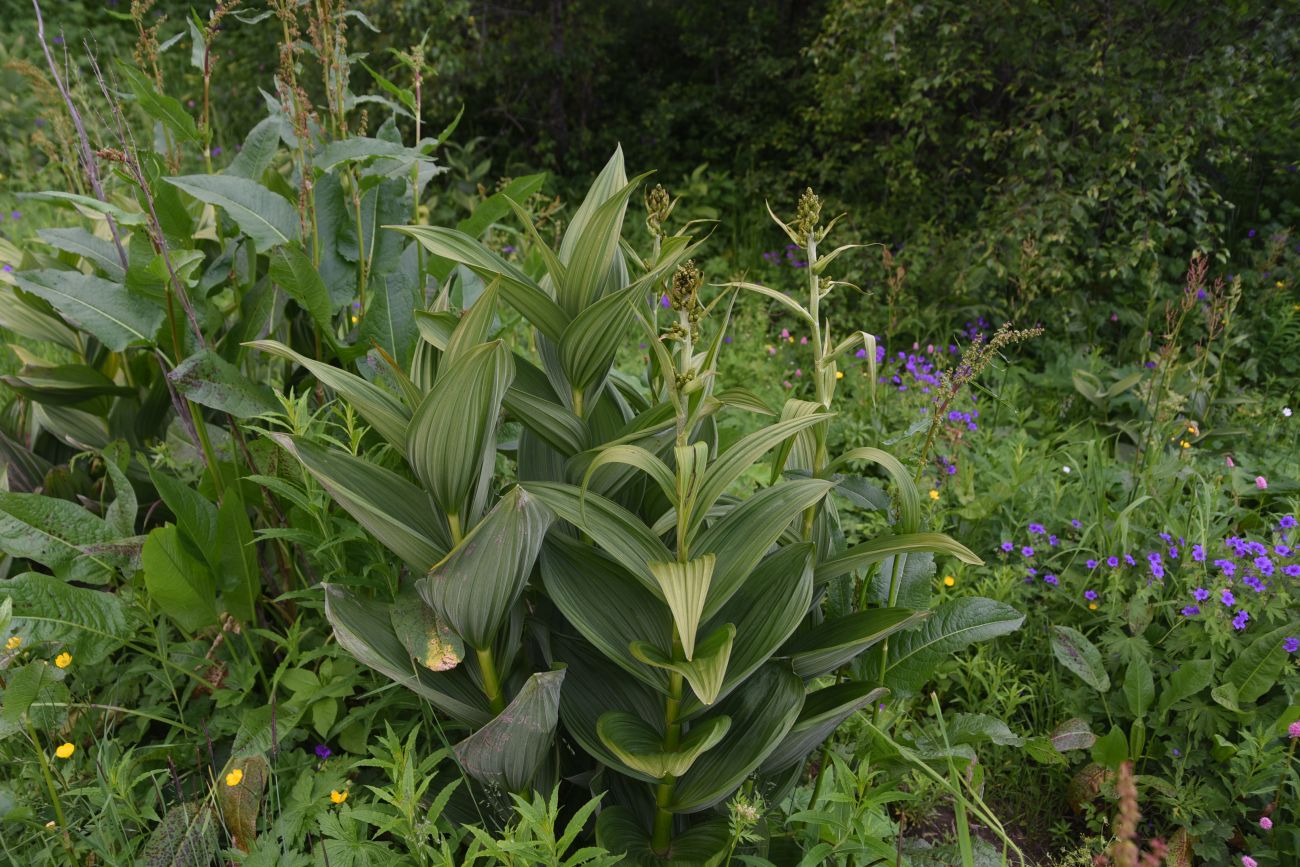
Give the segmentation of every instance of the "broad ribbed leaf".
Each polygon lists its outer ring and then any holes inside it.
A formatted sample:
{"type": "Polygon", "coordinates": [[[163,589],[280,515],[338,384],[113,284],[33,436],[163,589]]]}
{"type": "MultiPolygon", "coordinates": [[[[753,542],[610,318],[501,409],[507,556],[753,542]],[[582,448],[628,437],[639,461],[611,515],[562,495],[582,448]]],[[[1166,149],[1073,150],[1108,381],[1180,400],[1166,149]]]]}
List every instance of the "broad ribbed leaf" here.
{"type": "MultiPolygon", "coordinates": [[[[662,739],[663,731],[664,698],[661,693],[637,679],[629,676],[585,642],[573,637],[558,635],[552,640],[556,658],[565,663],[567,687],[561,694],[561,716],[567,733],[589,754],[601,763],[611,767],[618,767],[622,764],[601,740],[596,725],[603,714],[610,711],[623,711],[639,719],[649,721],[662,739]]],[[[655,777],[627,768],[625,773],[643,782],[657,782],[655,777]]]]}
{"type": "MultiPolygon", "coordinates": [[[[771,473],[771,483],[775,484],[783,472],[789,469],[811,472],[816,457],[816,431],[807,429],[781,443],[773,458],[771,473]]],[[[782,406],[781,421],[810,416],[817,416],[819,421],[823,421],[820,417],[828,414],[828,410],[818,402],[790,399],[782,406]]]]}
{"type": "Polygon", "coordinates": [[[649,562],[668,562],[673,557],[661,540],[651,533],[636,516],[621,506],[598,495],[588,493],[584,496],[578,487],[559,483],[529,482],[526,488],[553,509],[560,518],[578,526],[617,562],[625,568],[657,597],[662,598],[659,583],[648,567],[649,562]]]}
{"type": "Polygon", "coordinates": [[[76,503],[35,494],[0,492],[0,550],[12,556],[32,560],[45,566],[61,577],[96,583],[107,581],[119,559],[113,556],[109,547],[118,536],[105,521],[76,503]]]}
{"type": "Polygon", "coordinates": [[[122,284],[74,271],[48,269],[18,272],[14,279],[20,288],[45,300],[70,323],[94,336],[112,351],[119,352],[131,346],[151,345],[164,318],[164,310],[151,301],[133,294],[122,284]]]}
{"type": "Polygon", "coordinates": [[[1008,605],[981,597],[966,597],[945,603],[932,610],[931,615],[920,628],[906,632],[890,642],[888,668],[884,684],[896,692],[915,693],[932,677],[938,665],[954,652],[976,642],[990,639],[1017,630],[1024,622],[1024,615],[1008,605]]]}
{"type": "Polygon", "coordinates": [[[130,637],[130,627],[125,606],[116,594],[71,585],[59,578],[28,571],[0,582],[0,601],[11,600],[13,612],[11,626],[29,642],[47,642],[70,651],[79,663],[97,664],[130,637]]]}
{"type": "Polygon", "coordinates": [[[705,513],[726,491],[728,487],[753,466],[762,455],[792,436],[829,416],[820,414],[789,419],[775,423],[743,438],[729,448],[710,465],[703,478],[692,515],[692,531],[702,523],[705,513]]]}
{"type": "Polygon", "coordinates": [[[563,670],[534,673],[502,713],[453,748],[457,760],[470,775],[481,782],[510,791],[521,791],[527,788],[552,747],[557,724],[561,689],[566,674],[563,670]]]}
{"type": "Polygon", "coordinates": [[[706,705],[711,705],[717,700],[722,688],[736,632],[735,626],[729,623],[710,634],[694,651],[693,657],[687,662],[675,660],[652,645],[641,641],[632,642],[630,650],[634,657],[647,665],[675,672],[686,678],[699,701],[706,705]]]}
{"type": "Polygon", "coordinates": [[[413,237],[434,254],[464,265],[485,280],[497,278],[501,281],[501,291],[507,302],[548,338],[559,342],[570,319],[546,292],[521,271],[464,233],[447,228],[423,226],[394,226],[393,228],[413,237]]]}
{"type": "Polygon", "coordinates": [[[327,449],[308,441],[276,436],[276,441],[294,454],[340,505],[387,547],[422,575],[446,555],[446,530],[439,526],[433,507],[424,491],[396,474],[341,451],[327,449]]]}
{"type": "Polygon", "coordinates": [[[308,313],[322,332],[328,335],[333,333],[332,317],[333,307],[328,290],[309,257],[298,242],[278,246],[270,255],[270,274],[272,281],[276,283],[308,313]]]}
{"type": "Polygon", "coordinates": [[[875,463],[886,470],[894,484],[899,506],[899,528],[902,533],[909,534],[917,532],[920,526],[921,504],[920,495],[910,472],[895,456],[881,449],[867,447],[854,449],[834,460],[825,470],[825,475],[831,476],[847,463],[858,461],[866,461],[875,463]]]}
{"type": "Polygon", "coordinates": [[[280,135],[281,125],[285,122],[282,116],[278,114],[263,118],[249,131],[237,153],[226,168],[223,173],[253,180],[261,178],[266,169],[270,167],[279,148],[281,140],[280,135]]]}
{"type": "Polygon", "coordinates": [[[606,295],[579,312],[565,330],[559,342],[559,357],[566,379],[575,393],[593,393],[608,375],[628,327],[635,317],[634,303],[640,299],[640,291],[636,286],[606,295]]]}
{"type": "Polygon", "coordinates": [[[454,363],[475,347],[487,342],[496,314],[498,295],[498,282],[493,280],[465,311],[457,322],[446,343],[441,364],[443,370],[451,369],[454,363]]]}
{"type": "Polygon", "coordinates": [[[878,537],[850,548],[840,557],[821,563],[817,566],[815,578],[817,584],[822,584],[839,577],[858,571],[867,566],[894,555],[920,551],[926,551],[952,555],[966,563],[974,565],[983,565],[982,559],[964,546],[942,533],[922,532],[878,537]]]}
{"type": "Polygon", "coordinates": [[[650,835],[638,820],[635,813],[626,807],[614,806],[601,811],[596,824],[596,841],[601,848],[622,856],[620,863],[640,867],[715,867],[723,863],[729,852],[732,835],[726,819],[714,819],[691,827],[673,837],[667,855],[654,852],[650,835]]]}
{"type": "Polygon", "coordinates": [[[184,360],[166,375],[177,391],[195,403],[227,413],[237,418],[249,418],[277,410],[279,405],[268,387],[247,375],[212,350],[203,349],[184,360]]]}
{"type": "Polygon", "coordinates": [[[625,570],[594,547],[573,542],[554,534],[544,546],[540,556],[541,572],[547,595],[569,622],[600,652],[649,685],[666,693],[668,678],[663,672],[647,668],[632,656],[628,646],[634,642],[648,643],[657,648],[667,647],[673,623],[666,606],[625,570]]]}
{"type": "Polygon", "coordinates": [[[730,733],[716,747],[703,755],[677,783],[674,793],[673,809],[678,812],[694,812],[708,808],[730,796],[777,746],[790,730],[798,716],[805,698],[803,683],[797,676],[774,665],[762,668],[742,686],[718,704],[711,716],[728,716],[731,720],[730,733]]]}
{"type": "Polygon", "coordinates": [[[799,676],[808,679],[830,673],[851,660],[865,650],[893,634],[911,628],[924,619],[928,613],[899,608],[877,608],[858,612],[824,622],[796,636],[782,651],[781,655],[790,657],[793,669],[799,676]]]}
{"type": "Polygon", "coordinates": [[[1293,623],[1261,635],[1240,652],[1224,673],[1223,681],[1236,687],[1238,701],[1243,705],[1255,702],[1271,689],[1281,674],[1288,657],[1287,652],[1283,646],[1283,638],[1296,633],[1298,624],[1293,623]]]}
{"type": "Polygon", "coordinates": [[[621,464],[642,470],[656,483],[670,501],[676,496],[676,479],[671,469],[657,456],[643,447],[634,445],[616,445],[600,449],[588,465],[584,474],[582,488],[586,489],[593,474],[601,467],[614,464],[621,464]]]}
{"type": "Polygon", "coordinates": [[[168,525],[151,532],[144,544],[141,555],[145,584],[150,598],[158,608],[189,633],[218,623],[220,619],[216,601],[216,588],[213,578],[205,566],[189,555],[182,545],[176,526],[168,525]]]}
{"type": "Polygon", "coordinates": [[[325,612],[340,646],[359,661],[415,692],[443,712],[461,722],[476,726],[486,724],[492,717],[483,694],[466,671],[464,665],[438,674],[416,665],[392,627],[390,605],[363,599],[337,585],[325,584],[325,612]]]}
{"type": "Polygon", "coordinates": [[[692,554],[714,553],[717,557],[718,565],[713,576],[703,615],[706,619],[716,613],[739,588],[753,569],[796,516],[819,501],[833,486],[832,482],[816,479],[799,479],[786,482],[764,490],[749,498],[702,532],[693,542],[692,554]]]}
{"type": "Polygon", "coordinates": [[[684,563],[678,561],[652,562],[647,564],[672,612],[686,659],[693,659],[696,634],[716,564],[716,558],[711,554],[707,554],[684,563]]]}
{"type": "Polygon", "coordinates": [[[538,173],[515,178],[503,188],[475,206],[472,214],[458,223],[456,228],[461,232],[473,238],[479,238],[488,227],[508,214],[510,201],[524,202],[541,188],[546,178],[546,173],[538,173]]]}
{"type": "Polygon", "coordinates": [[[42,299],[22,297],[17,289],[0,282],[0,325],[17,334],[21,334],[30,339],[46,341],[76,352],[81,352],[78,333],[61,319],[48,310],[48,306],[42,299]]]}
{"type": "Polygon", "coordinates": [[[432,572],[417,584],[420,594],[465,642],[479,650],[490,649],[502,624],[523,592],[553,514],[544,504],[516,485],[432,572]]]}
{"type": "Polygon", "coordinates": [[[126,276],[116,249],[111,241],[96,236],[81,227],[74,228],[61,228],[39,229],[36,234],[46,243],[59,250],[79,256],[102,269],[109,278],[115,281],[122,281],[126,276]]]}
{"type": "Polygon", "coordinates": [[[1051,647],[1058,662],[1077,675],[1086,683],[1103,695],[1110,690],[1110,681],[1102,661],[1101,653],[1086,636],[1073,628],[1061,626],[1052,626],[1051,647]]]}
{"type": "Polygon", "coordinates": [[[585,448],[587,437],[587,429],[583,422],[566,407],[561,404],[539,396],[528,389],[512,386],[507,392],[503,401],[504,409],[528,429],[543,439],[552,447],[565,456],[572,456],[585,448]]]}
{"type": "Polygon", "coordinates": [[[764,773],[774,773],[802,761],[815,749],[845,720],[854,713],[871,705],[889,693],[888,689],[859,681],[844,683],[824,688],[808,694],[798,718],[794,725],[778,746],[764,761],[761,768],[764,773]]]}
{"type": "Polygon", "coordinates": [[[412,412],[388,392],[354,374],[304,356],[277,341],[259,340],[243,344],[282,358],[294,361],[306,368],[323,385],[335,391],[372,425],[377,432],[401,451],[405,453],[408,424],[412,412]]]}
{"type": "MultiPolygon", "coordinates": [[[[617,254],[623,219],[629,197],[646,175],[644,174],[625,184],[602,201],[586,222],[571,249],[561,254],[568,271],[564,294],[559,296],[560,304],[570,316],[575,317],[592,306],[601,296],[607,276],[617,254]]],[[[564,241],[575,228],[571,226],[564,241]]]]}
{"type": "Polygon", "coordinates": [[[413,658],[430,671],[438,672],[450,670],[458,665],[465,657],[464,644],[443,620],[415,592],[403,592],[392,607],[391,620],[396,635],[413,658]]]}
{"type": "Polygon", "coordinates": [[[507,197],[506,202],[522,224],[534,250],[540,255],[545,266],[552,286],[560,297],[564,297],[565,293],[564,287],[567,281],[567,268],[560,260],[557,254],[538,233],[530,214],[513,200],[507,197]]]}
{"type": "Polygon", "coordinates": [[[299,239],[300,227],[297,214],[286,199],[254,181],[230,175],[190,175],[163,179],[203,202],[223,208],[244,234],[252,240],[257,251],[261,253],[283,244],[299,239]]]}
{"type": "MultiPolygon", "coordinates": [[[[810,544],[802,543],[780,548],[761,562],[738,592],[703,627],[708,633],[725,623],[735,623],[736,634],[721,693],[725,696],[772,656],[795,630],[808,611],[813,599],[812,574],[815,548],[810,544]]],[[[690,717],[702,708],[689,697],[683,704],[683,716],[690,717]]]]}
{"type": "Polygon", "coordinates": [[[408,431],[406,454],[413,469],[437,504],[448,514],[467,520],[471,497],[482,476],[483,463],[490,460],[495,448],[495,432],[502,400],[513,376],[512,354],[499,340],[470,349],[456,362],[440,372],[438,380],[412,416],[408,431]]]}
{"type": "Polygon", "coordinates": [[[724,715],[714,716],[691,727],[675,750],[664,749],[662,733],[632,714],[615,710],[602,715],[597,724],[597,730],[602,742],[625,766],[654,779],[681,776],[689,770],[699,757],[718,743],[730,728],[731,719],[724,715]]]}
{"type": "Polygon", "coordinates": [[[592,183],[566,229],[559,252],[560,259],[566,263],[570,260],[579,241],[584,234],[596,211],[619,190],[628,183],[625,172],[623,155],[620,144],[592,183]]]}

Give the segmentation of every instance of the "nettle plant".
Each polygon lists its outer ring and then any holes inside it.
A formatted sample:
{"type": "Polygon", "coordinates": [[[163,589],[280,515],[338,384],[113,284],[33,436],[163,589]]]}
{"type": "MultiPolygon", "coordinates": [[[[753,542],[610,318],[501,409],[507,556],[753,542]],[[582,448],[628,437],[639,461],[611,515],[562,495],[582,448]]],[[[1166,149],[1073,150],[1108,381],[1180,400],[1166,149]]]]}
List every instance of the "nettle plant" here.
{"type": "Polygon", "coordinates": [[[513,204],[541,271],[537,279],[457,229],[416,226],[394,227],[421,242],[433,262],[448,261],[479,276],[487,288],[457,314],[445,292],[416,316],[421,339],[409,363],[372,382],[267,340],[253,345],[299,362],[355,409],[406,463],[409,475],[301,436],[279,440],[347,511],[409,566],[413,577],[394,599],[377,599],[337,585],[326,586],[326,613],[341,644],[363,662],[411,689],[470,732],[453,749],[483,802],[572,780],[607,795],[595,829],[600,844],[637,862],[716,863],[732,844],[727,819],[715,809],[749,780],[773,803],[798,780],[806,757],[848,716],[883,697],[891,682],[915,690],[942,657],[972,636],[996,634],[1020,616],[1009,609],[928,616],[928,574],[906,560],[943,552],[977,564],[976,555],[944,534],[921,531],[920,497],[904,466],[882,450],[863,448],[832,459],[826,451],[837,355],[871,339],[857,336],[832,347],[817,304],[831,286],[819,276],[838,252],[819,258],[815,245],[825,236],[810,195],[792,232],[808,248],[819,389],[817,402],[792,401],[770,422],[724,448],[715,421],[723,410],[775,415],[745,388],[722,388],[715,373],[737,287],[724,287],[706,304],[702,277],[689,259],[698,242],[664,228],[672,203],[659,187],[647,196],[653,251],[643,259],[620,239],[628,201],[642,178],[628,181],[618,152],[595,180],[555,251],[538,236],[525,212],[513,204]],[[831,496],[833,491],[894,514],[896,532],[847,546],[831,496]],[[614,369],[615,355],[635,328],[652,350],[640,379],[614,369]],[[495,331],[503,303],[520,313],[532,328],[530,353],[495,331]],[[854,461],[875,462],[893,481],[893,502],[873,481],[841,472],[854,461]],[[852,677],[850,664],[874,647],[878,660],[865,677],[852,677]],[[905,587],[917,606],[896,604],[905,587]]]}

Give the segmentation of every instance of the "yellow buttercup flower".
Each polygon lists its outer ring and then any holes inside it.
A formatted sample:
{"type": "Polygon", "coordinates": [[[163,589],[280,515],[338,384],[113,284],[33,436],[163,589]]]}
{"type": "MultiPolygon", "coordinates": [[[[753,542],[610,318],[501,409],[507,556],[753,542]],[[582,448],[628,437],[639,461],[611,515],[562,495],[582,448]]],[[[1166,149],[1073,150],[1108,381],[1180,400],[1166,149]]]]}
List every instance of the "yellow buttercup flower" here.
{"type": "Polygon", "coordinates": [[[1275,286],[1278,289],[1282,289],[1286,287],[1284,281],[1276,281],[1275,286]]]}
{"type": "Polygon", "coordinates": [[[955,578],[950,575],[944,577],[943,584],[947,587],[951,587],[955,586],[955,578]]]}
{"type": "Polygon", "coordinates": [[[1187,449],[1191,447],[1191,444],[1185,440],[1181,440],[1180,443],[1180,448],[1187,449]]]}
{"type": "Polygon", "coordinates": [[[65,742],[56,748],[55,755],[60,759],[69,759],[74,753],[76,748],[75,745],[69,742],[65,742]]]}
{"type": "Polygon", "coordinates": [[[840,380],[844,378],[844,372],[842,371],[836,371],[836,380],[840,380]]]}
{"type": "Polygon", "coordinates": [[[73,658],[71,654],[65,651],[56,656],[54,662],[57,667],[61,669],[65,669],[71,665],[73,658]]]}
{"type": "Polygon", "coordinates": [[[23,641],[22,637],[17,635],[13,635],[6,641],[5,648],[8,650],[17,650],[22,645],[23,641]]]}
{"type": "Polygon", "coordinates": [[[338,805],[344,803],[348,797],[348,792],[346,789],[342,791],[334,790],[330,791],[330,799],[332,803],[338,805]]]}
{"type": "Polygon", "coordinates": [[[239,785],[242,781],[244,775],[242,769],[236,768],[228,773],[225,777],[225,784],[229,787],[234,787],[239,785]]]}
{"type": "Polygon", "coordinates": [[[1097,610],[1098,606],[1096,602],[1091,602],[1088,606],[1089,610],[1093,611],[1097,610]]]}
{"type": "Polygon", "coordinates": [[[932,488],[929,492],[929,497],[933,500],[937,500],[941,497],[938,491],[932,488]]]}

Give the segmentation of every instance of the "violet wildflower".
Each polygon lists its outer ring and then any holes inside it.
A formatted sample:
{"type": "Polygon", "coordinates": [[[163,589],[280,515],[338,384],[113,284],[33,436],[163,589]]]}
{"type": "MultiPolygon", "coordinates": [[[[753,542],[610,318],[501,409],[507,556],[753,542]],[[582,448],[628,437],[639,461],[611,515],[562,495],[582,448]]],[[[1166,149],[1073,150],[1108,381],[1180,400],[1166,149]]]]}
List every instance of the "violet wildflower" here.
{"type": "Polygon", "coordinates": [[[1283,650],[1289,654],[1292,654],[1300,650],[1300,638],[1294,637],[1288,637],[1283,640],[1283,650]]]}
{"type": "Polygon", "coordinates": [[[1225,559],[1218,559],[1214,561],[1214,565],[1218,566],[1226,578],[1227,577],[1232,577],[1236,571],[1236,565],[1230,561],[1225,559]]]}
{"type": "Polygon", "coordinates": [[[1126,553],[1123,558],[1126,564],[1133,567],[1136,563],[1135,559],[1130,553],[1126,553]]]}
{"type": "Polygon", "coordinates": [[[1254,565],[1259,572],[1266,577],[1273,576],[1275,567],[1271,559],[1264,555],[1260,555],[1253,560],[1254,565]]]}
{"type": "Polygon", "coordinates": [[[1206,558],[1205,548],[1199,544],[1194,544],[1192,548],[1192,559],[1197,562],[1203,562],[1206,558]]]}
{"type": "Polygon", "coordinates": [[[1118,568],[1119,564],[1119,558],[1112,555],[1107,558],[1106,562],[1107,566],[1113,569],[1118,568]]]}
{"type": "Polygon", "coordinates": [[[1276,555],[1284,557],[1290,556],[1293,554],[1293,550],[1290,546],[1283,544],[1279,544],[1274,546],[1273,550],[1276,555]]]}
{"type": "Polygon", "coordinates": [[[1247,611],[1243,609],[1239,609],[1231,622],[1234,629],[1240,631],[1245,629],[1250,617],[1247,611]]]}
{"type": "Polygon", "coordinates": [[[1084,592],[1084,598],[1090,601],[1094,601],[1098,598],[1098,594],[1093,590],[1089,589],[1084,592]]]}
{"type": "Polygon", "coordinates": [[[1193,592],[1194,598],[1198,601],[1206,601],[1210,596],[1210,592],[1202,587],[1197,587],[1193,592]]]}
{"type": "Polygon", "coordinates": [[[1056,547],[1059,543],[1059,537],[1053,534],[1048,537],[1049,546],[1056,547]]]}
{"type": "Polygon", "coordinates": [[[1014,544],[1010,541],[1003,541],[1000,546],[1002,551],[1009,553],[1014,549],[1014,544]]]}
{"type": "Polygon", "coordinates": [[[1057,576],[1053,574],[1049,574],[1044,577],[1044,582],[1050,585],[1055,586],[1059,585],[1059,580],[1057,576]]]}
{"type": "Polygon", "coordinates": [[[1285,515],[1279,521],[1278,528],[1283,530],[1293,528],[1297,526],[1297,520],[1295,516],[1291,515],[1285,515]]]}
{"type": "Polygon", "coordinates": [[[1021,553],[1024,557],[1028,558],[1034,556],[1034,549],[1029,546],[1023,546],[1021,549],[1021,553]]]}
{"type": "Polygon", "coordinates": [[[1086,567],[1091,570],[1096,568],[1098,564],[1097,560],[1089,558],[1085,563],[1086,567]]]}
{"type": "Polygon", "coordinates": [[[1266,830],[1271,830],[1273,826],[1272,820],[1267,816],[1261,816],[1258,823],[1261,829],[1266,830]]]}
{"type": "Polygon", "coordinates": [[[1231,590],[1225,588],[1221,591],[1220,600],[1223,605],[1228,606],[1233,606],[1236,602],[1235,597],[1231,590]]]}
{"type": "Polygon", "coordinates": [[[1082,529],[1082,524],[1080,520],[1076,518],[1071,520],[1071,525],[1076,529],[1082,529]]]}
{"type": "Polygon", "coordinates": [[[1195,605],[1190,605],[1181,609],[1181,614],[1185,617],[1191,617],[1200,613],[1199,607],[1195,605]]]}
{"type": "Polygon", "coordinates": [[[1283,567],[1283,573],[1289,577],[1296,578],[1300,578],[1300,564],[1293,564],[1283,567]]]}
{"type": "Polygon", "coordinates": [[[332,751],[326,744],[318,743],[315,747],[314,752],[317,757],[322,760],[328,759],[332,755],[332,751]]]}
{"type": "Polygon", "coordinates": [[[1028,526],[1028,532],[1032,535],[1040,535],[1045,533],[1045,527],[1040,523],[1031,522],[1028,526]]]}

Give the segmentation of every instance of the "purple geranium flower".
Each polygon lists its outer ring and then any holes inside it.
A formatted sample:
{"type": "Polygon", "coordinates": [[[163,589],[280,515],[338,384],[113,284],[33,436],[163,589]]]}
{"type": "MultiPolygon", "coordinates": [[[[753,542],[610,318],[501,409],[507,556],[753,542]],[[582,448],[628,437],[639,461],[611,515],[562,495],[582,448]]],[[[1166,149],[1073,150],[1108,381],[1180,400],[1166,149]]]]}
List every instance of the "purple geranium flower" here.
{"type": "Polygon", "coordinates": [[[1210,596],[1210,592],[1204,588],[1198,587],[1193,592],[1194,598],[1198,601],[1206,601],[1210,596]]]}
{"type": "Polygon", "coordinates": [[[1002,551],[1009,553],[1014,549],[1014,544],[1010,541],[1003,541],[1000,546],[1002,551]]]}
{"type": "Polygon", "coordinates": [[[1098,598],[1098,594],[1093,590],[1089,589],[1084,592],[1084,597],[1089,601],[1094,601],[1098,598]]]}
{"type": "Polygon", "coordinates": [[[1225,589],[1221,591],[1220,599],[1222,604],[1226,606],[1231,606],[1235,604],[1236,600],[1231,590],[1225,588],[1225,589]]]}

